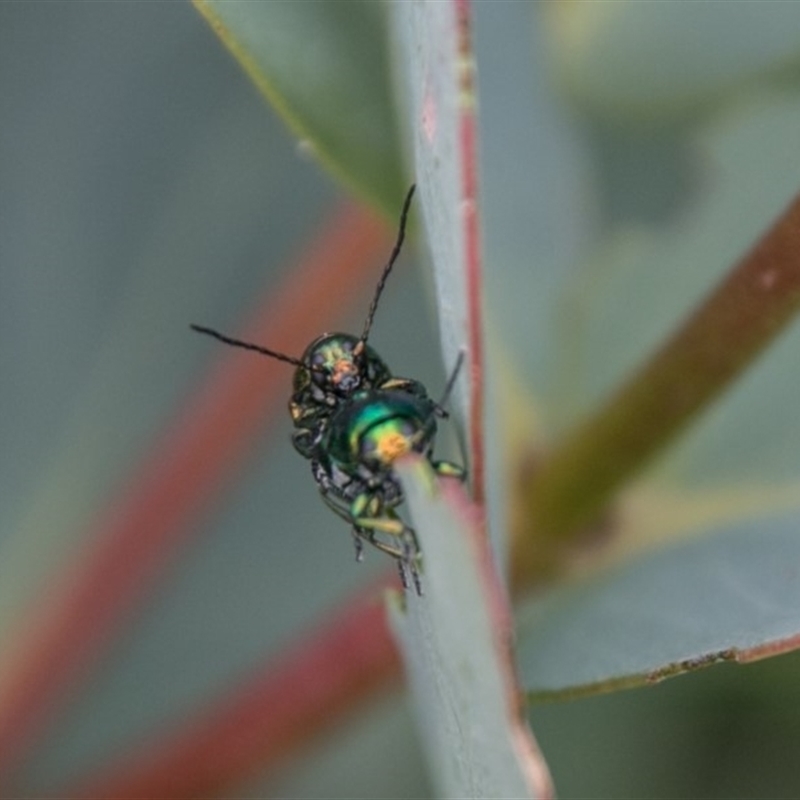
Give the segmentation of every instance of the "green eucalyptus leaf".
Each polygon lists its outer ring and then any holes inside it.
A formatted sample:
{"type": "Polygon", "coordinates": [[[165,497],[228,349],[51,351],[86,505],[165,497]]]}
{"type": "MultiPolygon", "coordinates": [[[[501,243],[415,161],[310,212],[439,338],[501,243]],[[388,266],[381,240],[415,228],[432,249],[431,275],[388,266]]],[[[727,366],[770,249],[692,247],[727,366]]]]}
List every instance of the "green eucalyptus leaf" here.
{"type": "Polygon", "coordinates": [[[341,179],[391,214],[406,187],[396,129],[388,61],[384,4],[360,0],[344,2],[249,2],[237,0],[196,0],[196,5],[263,94],[267,97],[300,139],[341,179]]]}
{"type": "MultiPolygon", "coordinates": [[[[398,468],[423,556],[422,598],[408,591],[405,607],[397,600],[390,609],[409,677],[418,724],[433,780],[441,797],[551,797],[549,774],[517,705],[518,689],[510,656],[510,614],[485,539],[482,508],[471,504],[460,486],[437,487],[427,460],[398,468]]],[[[467,6],[463,3],[395,3],[393,19],[409,111],[405,116],[415,124],[410,131],[424,227],[430,249],[445,362],[448,369],[463,355],[466,364],[453,389],[452,406],[465,425],[473,481],[479,493],[483,491],[482,400],[482,331],[480,317],[481,282],[476,191],[475,104],[467,6]]],[[[499,469],[490,476],[489,495],[501,497],[503,486],[499,469]]]]}
{"type": "MultiPolygon", "coordinates": [[[[469,233],[465,210],[474,207],[474,199],[466,188],[465,172],[474,169],[475,154],[466,148],[461,129],[471,123],[465,119],[464,99],[459,93],[458,55],[459,37],[453,3],[398,4],[394,4],[393,29],[402,47],[397,50],[403,57],[401,70],[406,79],[402,86],[408,111],[404,116],[413,124],[409,132],[413,147],[414,167],[419,185],[419,199],[435,282],[437,305],[444,358],[448,368],[455,363],[460,352],[465,352],[468,367],[476,354],[471,352],[471,326],[476,322],[470,315],[470,292],[476,289],[468,268],[469,233]]],[[[453,403],[465,421],[470,417],[468,381],[464,381],[454,390],[453,403]]]]}
{"type": "Polygon", "coordinates": [[[463,357],[463,368],[448,402],[461,424],[462,448],[467,455],[471,485],[478,498],[494,490],[487,487],[483,426],[484,383],[482,302],[483,298],[477,179],[477,131],[475,74],[470,39],[471,23],[467,5],[455,2],[411,4],[402,2],[393,4],[392,29],[398,42],[399,72],[404,78],[405,118],[412,123],[409,130],[426,242],[430,254],[445,370],[449,373],[463,357]]]}
{"type": "Polygon", "coordinates": [[[546,766],[521,715],[510,651],[511,631],[509,610],[478,525],[478,510],[472,507],[460,486],[436,487],[435,475],[423,459],[399,469],[424,558],[422,578],[424,597],[407,591],[404,604],[396,595],[390,607],[392,623],[401,649],[412,691],[420,730],[440,797],[501,798],[536,798],[553,796],[546,766]]]}
{"type": "Polygon", "coordinates": [[[795,67],[800,59],[800,4],[759,0],[731,3],[615,2],[581,2],[552,4],[553,55],[572,92],[585,106],[606,114],[658,118],[696,108],[707,109],[710,101],[763,77],[795,67]]]}
{"type": "Polygon", "coordinates": [[[643,684],[725,660],[746,661],[798,648],[800,640],[800,512],[794,512],[737,522],[696,539],[647,555],[585,581],[559,587],[524,607],[518,618],[518,660],[525,688],[535,699],[553,699],[643,684]]]}

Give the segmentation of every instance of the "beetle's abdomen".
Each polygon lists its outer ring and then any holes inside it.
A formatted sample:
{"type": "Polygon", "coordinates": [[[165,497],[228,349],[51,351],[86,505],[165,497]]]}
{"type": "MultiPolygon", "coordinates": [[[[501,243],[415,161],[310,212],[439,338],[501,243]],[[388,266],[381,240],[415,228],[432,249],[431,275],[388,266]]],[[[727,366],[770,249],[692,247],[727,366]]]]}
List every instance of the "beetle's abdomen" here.
{"type": "Polygon", "coordinates": [[[360,437],[357,443],[360,459],[369,464],[388,468],[395,460],[412,451],[415,447],[416,435],[421,430],[421,426],[407,419],[400,417],[394,417],[371,427],[360,437]]]}
{"type": "Polygon", "coordinates": [[[331,458],[345,466],[366,463],[376,467],[387,468],[398,458],[412,450],[421,450],[432,441],[435,430],[431,401],[400,392],[373,390],[358,393],[332,417],[328,436],[327,449],[331,458]]]}

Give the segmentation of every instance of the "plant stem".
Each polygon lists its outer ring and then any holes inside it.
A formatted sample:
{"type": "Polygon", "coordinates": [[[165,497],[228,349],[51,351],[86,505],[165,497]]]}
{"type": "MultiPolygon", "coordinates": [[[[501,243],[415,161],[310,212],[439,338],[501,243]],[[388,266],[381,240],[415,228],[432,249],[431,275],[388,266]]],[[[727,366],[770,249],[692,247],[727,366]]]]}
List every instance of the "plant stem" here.
{"type": "Polygon", "coordinates": [[[522,476],[521,517],[527,525],[518,529],[515,544],[515,585],[531,584],[543,566],[542,554],[578,535],[599,518],[615,494],[727,388],[781,332],[800,307],[800,195],[747,255],[723,280],[665,344],[592,416],[522,476]]]}

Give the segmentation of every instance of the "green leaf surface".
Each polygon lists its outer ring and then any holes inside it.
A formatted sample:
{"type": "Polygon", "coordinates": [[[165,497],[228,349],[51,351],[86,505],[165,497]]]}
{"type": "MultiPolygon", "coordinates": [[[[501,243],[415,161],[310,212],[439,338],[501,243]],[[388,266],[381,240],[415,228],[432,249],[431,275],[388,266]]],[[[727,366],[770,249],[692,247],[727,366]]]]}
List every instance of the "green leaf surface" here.
{"type": "Polygon", "coordinates": [[[534,699],[554,699],[642,684],[725,660],[745,661],[798,648],[800,639],[800,513],[796,512],[739,522],[693,540],[642,557],[588,580],[563,586],[526,605],[518,617],[518,660],[525,688],[534,699]]]}
{"type": "Polygon", "coordinates": [[[384,4],[358,0],[334,3],[317,0],[302,2],[247,2],[243,0],[196,0],[196,5],[257,86],[281,114],[300,139],[338,177],[391,214],[406,188],[397,136],[388,62],[384,4]]]}
{"type": "Polygon", "coordinates": [[[573,93],[587,106],[607,114],[659,117],[697,107],[705,107],[721,95],[761,77],[796,66],[800,58],[800,4],[770,0],[745,0],[733,3],[698,2],[690,3],[650,2],[631,3],[620,0],[553,4],[551,16],[555,35],[552,52],[573,93]]]}
{"type": "MultiPolygon", "coordinates": [[[[510,657],[510,613],[485,540],[484,509],[470,503],[461,487],[450,482],[440,495],[427,460],[399,469],[423,555],[423,598],[407,592],[406,609],[397,601],[392,608],[392,619],[409,676],[418,724],[434,782],[441,797],[552,797],[548,771],[520,714],[517,684],[510,657]]],[[[465,427],[473,490],[483,496],[483,384],[480,258],[476,188],[475,106],[468,8],[464,3],[395,3],[392,27],[401,45],[398,51],[406,96],[420,203],[432,261],[445,365],[448,370],[462,354],[466,366],[454,387],[453,406],[465,427]]],[[[488,492],[501,498],[503,487],[498,471],[488,492]]]]}
{"type": "Polygon", "coordinates": [[[483,294],[477,187],[477,162],[474,71],[470,37],[471,24],[467,5],[452,1],[440,3],[394,3],[391,27],[398,41],[399,70],[404,77],[405,118],[412,123],[410,135],[427,245],[430,252],[445,369],[449,373],[463,356],[463,369],[453,389],[450,403],[462,425],[463,449],[468,454],[471,488],[478,499],[486,495],[483,420],[484,384],[482,299],[483,294]]]}
{"type": "MultiPolygon", "coordinates": [[[[486,287],[487,332],[501,342],[505,355],[492,354],[486,361],[490,371],[499,358],[513,358],[514,372],[539,394],[549,390],[548,382],[557,354],[553,345],[554,320],[559,320],[559,309],[553,302],[593,245],[605,207],[605,198],[597,195],[598,173],[590,159],[587,138],[570,115],[571,111],[555,91],[547,51],[546,3],[505,3],[501,14],[493,3],[473,4],[476,32],[475,43],[479,94],[481,217],[484,234],[484,275],[486,287]]],[[[498,381],[489,379],[486,387],[490,393],[498,381]]]]}
{"type": "Polygon", "coordinates": [[[545,764],[520,713],[510,652],[511,631],[509,610],[476,521],[479,517],[459,485],[452,481],[438,490],[432,470],[424,459],[398,468],[424,556],[422,580],[424,597],[407,591],[404,605],[398,596],[390,606],[391,620],[403,654],[422,735],[440,797],[469,798],[529,798],[552,797],[552,789],[545,764]]]}

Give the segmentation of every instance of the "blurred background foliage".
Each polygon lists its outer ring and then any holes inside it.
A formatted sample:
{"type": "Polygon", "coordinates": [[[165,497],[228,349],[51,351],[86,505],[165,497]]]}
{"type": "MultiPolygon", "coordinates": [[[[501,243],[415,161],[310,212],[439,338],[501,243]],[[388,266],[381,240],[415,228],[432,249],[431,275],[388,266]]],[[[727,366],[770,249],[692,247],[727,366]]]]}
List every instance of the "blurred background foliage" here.
{"type": "MultiPolygon", "coordinates": [[[[187,330],[191,321],[233,330],[315,231],[340,191],[297,144],[190,5],[166,3],[0,4],[0,364],[4,378],[0,406],[0,652],[12,647],[14,634],[56,570],[85,553],[88,523],[170,422],[217,354],[187,330]]],[[[496,2],[474,4],[479,81],[483,201],[489,334],[506,348],[509,361],[536,394],[545,439],[570,424],[664,334],[679,309],[721,273],[800,185],[800,100],[796,93],[796,4],[763,3],[689,4],[496,2]],[[695,270],[699,246],[672,285],[639,287],[625,264],[651,259],[666,275],[692,235],[708,242],[708,258],[695,270]],[[666,296],[664,313],[626,324],[644,291],[666,296]],[[615,265],[595,282],[583,281],[588,262],[615,265]],[[640,9],[660,7],[656,21],[640,9]]],[[[24,785],[40,796],[110,760],[229,687],[338,599],[386,565],[377,557],[355,566],[346,533],[317,499],[307,468],[288,445],[288,417],[265,427],[259,454],[231,484],[231,490],[84,686],[78,688],[25,770],[24,785]]],[[[561,797],[794,797],[800,793],[794,754],[800,741],[795,654],[745,668],[724,666],[647,689],[532,709],[531,718],[561,797]]],[[[395,696],[345,722],[345,727],[240,796],[425,797],[430,791],[405,701],[395,696]]],[[[730,478],[747,462],[746,473],[783,478],[796,473],[798,425],[765,451],[758,431],[729,436],[738,415],[713,413],[706,430],[659,465],[662,474],[685,480],[730,478]]],[[[394,370],[437,386],[442,380],[428,298],[408,252],[385,297],[372,341],[394,370]]],[[[787,379],[757,409],[756,421],[769,420],[793,390],[790,349],[777,370],[787,379]]],[[[341,327],[358,327],[371,287],[367,286],[341,327]]]]}

